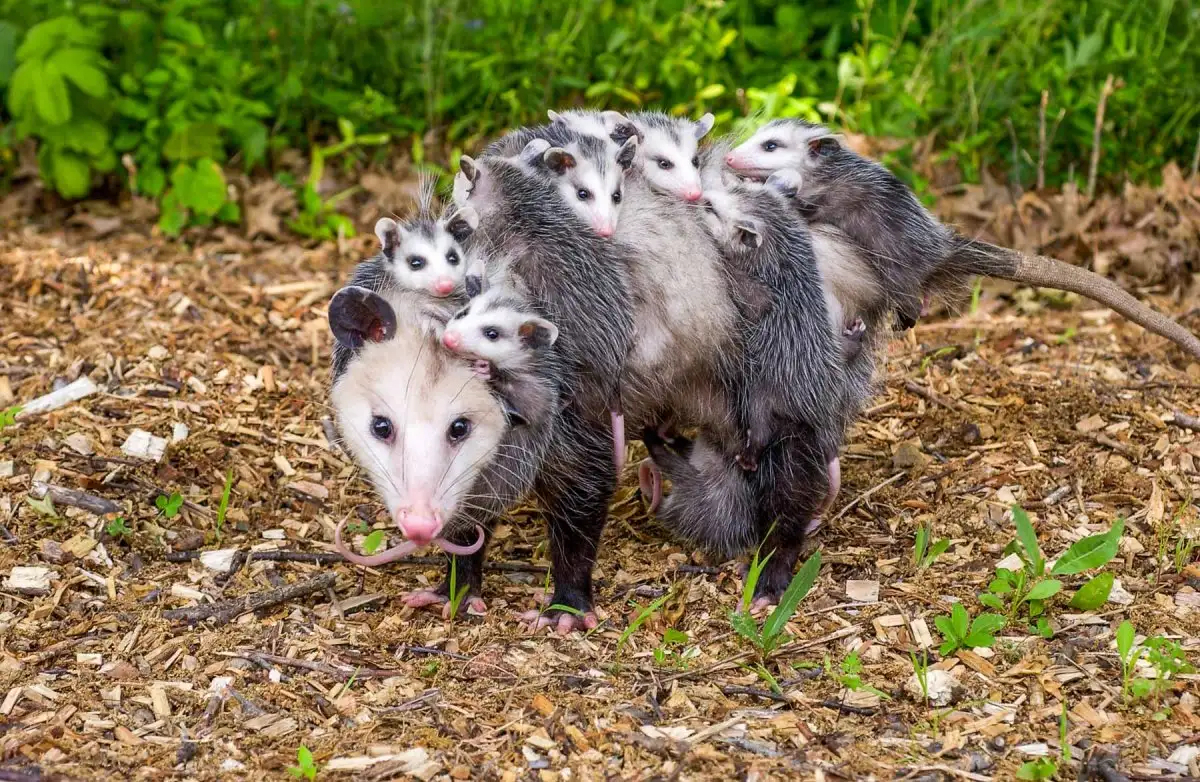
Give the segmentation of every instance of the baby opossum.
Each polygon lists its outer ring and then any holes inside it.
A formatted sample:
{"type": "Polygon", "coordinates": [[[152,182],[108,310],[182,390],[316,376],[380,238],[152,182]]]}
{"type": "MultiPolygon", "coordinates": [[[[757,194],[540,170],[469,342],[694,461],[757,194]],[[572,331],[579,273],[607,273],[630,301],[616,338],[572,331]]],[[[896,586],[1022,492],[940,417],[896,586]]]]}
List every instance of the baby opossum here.
{"type": "Polygon", "coordinates": [[[657,112],[640,112],[624,115],[614,112],[567,111],[561,113],[549,112],[552,121],[586,134],[608,137],[620,143],[635,133],[640,141],[638,164],[651,186],[656,190],[693,203],[700,201],[703,192],[700,178],[699,141],[707,135],[715,122],[711,112],[694,121],[657,112]]]}
{"type": "Polygon", "coordinates": [[[741,174],[762,179],[783,168],[798,169],[801,179],[796,195],[801,211],[813,224],[827,223],[838,227],[863,249],[864,260],[869,263],[904,328],[915,324],[924,297],[953,295],[963,290],[972,275],[992,276],[1024,284],[1074,292],[1099,302],[1154,333],[1172,340],[1194,357],[1200,358],[1200,338],[1165,316],[1144,305],[1114,283],[1091,272],[1051,258],[1030,256],[964,237],[936,220],[900,180],[879,164],[846,149],[826,128],[799,120],[777,120],[767,124],[726,156],[728,166],[741,174]]]}
{"type": "Polygon", "coordinates": [[[435,181],[431,176],[421,180],[417,215],[402,222],[386,217],[380,218],[375,225],[375,232],[381,244],[381,257],[388,262],[395,282],[402,288],[423,291],[433,297],[447,297],[462,288],[469,262],[461,244],[478,225],[478,215],[472,207],[443,208],[441,215],[435,215],[433,200],[435,181]]]}

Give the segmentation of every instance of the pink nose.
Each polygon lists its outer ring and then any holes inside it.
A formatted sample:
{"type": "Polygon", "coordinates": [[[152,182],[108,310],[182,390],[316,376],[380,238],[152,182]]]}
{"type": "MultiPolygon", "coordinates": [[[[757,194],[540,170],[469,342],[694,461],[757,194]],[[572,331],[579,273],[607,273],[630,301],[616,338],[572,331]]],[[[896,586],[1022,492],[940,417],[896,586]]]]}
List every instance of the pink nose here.
{"type": "Polygon", "coordinates": [[[457,351],[461,347],[462,341],[461,335],[453,331],[447,331],[443,333],[442,341],[445,347],[453,351],[457,351]]]}
{"type": "Polygon", "coordinates": [[[439,513],[432,513],[425,509],[418,513],[401,510],[399,514],[398,525],[401,531],[408,540],[421,546],[427,545],[438,535],[442,527],[442,521],[439,513]]]}
{"type": "Polygon", "coordinates": [[[446,296],[453,292],[456,286],[455,282],[448,278],[441,278],[434,282],[433,288],[435,293],[440,296],[446,296]]]}
{"type": "Polygon", "coordinates": [[[738,157],[734,154],[731,153],[726,156],[725,160],[726,164],[732,167],[737,167],[739,162],[738,157]]]}
{"type": "Polygon", "coordinates": [[[606,224],[601,226],[600,226],[595,229],[597,234],[602,237],[611,237],[615,231],[611,225],[606,224]]]}
{"type": "Polygon", "coordinates": [[[694,189],[686,192],[683,197],[687,202],[694,203],[700,200],[702,196],[702,191],[698,189],[694,189]]]}

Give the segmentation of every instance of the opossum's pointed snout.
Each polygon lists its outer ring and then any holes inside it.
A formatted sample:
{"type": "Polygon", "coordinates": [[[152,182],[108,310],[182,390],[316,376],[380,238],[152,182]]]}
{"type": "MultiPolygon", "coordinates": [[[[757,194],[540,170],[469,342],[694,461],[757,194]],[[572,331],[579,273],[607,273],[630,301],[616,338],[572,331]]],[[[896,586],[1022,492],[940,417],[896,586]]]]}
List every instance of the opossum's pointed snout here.
{"type": "Polygon", "coordinates": [[[690,203],[695,203],[700,201],[703,195],[702,190],[697,187],[684,191],[683,198],[690,203]]]}
{"type": "Polygon", "coordinates": [[[734,153],[726,154],[725,163],[730,167],[736,169],[740,167],[741,163],[740,158],[734,153]]]}
{"type": "Polygon", "coordinates": [[[614,228],[611,223],[604,223],[596,226],[595,231],[599,236],[607,238],[612,236],[614,233],[614,228]]]}
{"type": "Polygon", "coordinates": [[[430,544],[440,533],[442,526],[441,515],[426,508],[413,511],[403,510],[398,513],[397,524],[404,536],[410,541],[420,547],[430,544]]]}
{"type": "Polygon", "coordinates": [[[433,292],[438,296],[447,296],[454,292],[456,285],[452,279],[448,278],[440,278],[433,283],[433,292]]]}
{"type": "Polygon", "coordinates": [[[443,333],[442,340],[445,347],[452,351],[458,352],[462,345],[462,337],[458,332],[447,330],[443,333]]]}

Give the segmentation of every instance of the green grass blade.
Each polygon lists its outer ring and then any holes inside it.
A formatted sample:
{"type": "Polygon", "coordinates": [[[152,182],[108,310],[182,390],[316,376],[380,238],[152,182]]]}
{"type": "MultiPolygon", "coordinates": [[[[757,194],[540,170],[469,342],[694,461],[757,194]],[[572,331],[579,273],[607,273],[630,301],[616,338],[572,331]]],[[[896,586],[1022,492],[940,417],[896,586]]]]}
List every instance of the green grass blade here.
{"type": "Polygon", "coordinates": [[[762,634],[765,639],[774,639],[781,633],[786,623],[790,620],[799,604],[812,588],[818,575],[820,567],[820,551],[816,551],[801,567],[793,578],[777,605],[763,625],[762,634]]]}

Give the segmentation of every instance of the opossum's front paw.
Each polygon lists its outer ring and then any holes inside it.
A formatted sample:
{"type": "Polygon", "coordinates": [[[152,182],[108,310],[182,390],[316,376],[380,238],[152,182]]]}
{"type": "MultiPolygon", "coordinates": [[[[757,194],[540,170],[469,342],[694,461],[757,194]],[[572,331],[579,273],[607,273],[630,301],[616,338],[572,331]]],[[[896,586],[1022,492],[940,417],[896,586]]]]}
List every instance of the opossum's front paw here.
{"type": "Polygon", "coordinates": [[[748,472],[755,472],[758,468],[757,454],[752,450],[747,448],[735,456],[735,461],[739,467],[748,472]]]}
{"type": "Polygon", "coordinates": [[[472,368],[474,373],[483,380],[489,380],[491,377],[491,361],[479,359],[473,362],[472,368]]]}
{"type": "Polygon", "coordinates": [[[552,594],[542,593],[537,596],[537,601],[544,608],[527,611],[521,614],[519,618],[526,626],[529,632],[537,632],[547,627],[553,627],[561,635],[565,635],[576,629],[583,630],[591,630],[598,626],[599,621],[589,602],[571,593],[575,590],[563,590],[552,594]]]}
{"type": "MultiPolygon", "coordinates": [[[[443,618],[450,618],[451,607],[446,588],[415,590],[406,594],[401,598],[405,605],[411,608],[422,608],[430,606],[441,605],[441,611],[443,618]]],[[[459,611],[472,615],[482,615],[486,613],[487,607],[485,601],[477,595],[469,595],[463,599],[459,606],[459,611]]]]}

